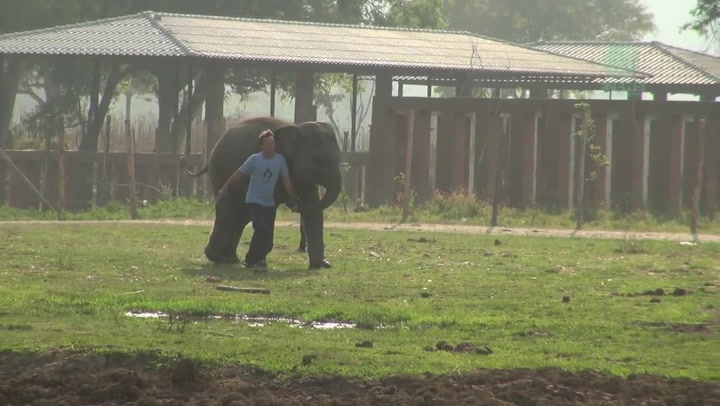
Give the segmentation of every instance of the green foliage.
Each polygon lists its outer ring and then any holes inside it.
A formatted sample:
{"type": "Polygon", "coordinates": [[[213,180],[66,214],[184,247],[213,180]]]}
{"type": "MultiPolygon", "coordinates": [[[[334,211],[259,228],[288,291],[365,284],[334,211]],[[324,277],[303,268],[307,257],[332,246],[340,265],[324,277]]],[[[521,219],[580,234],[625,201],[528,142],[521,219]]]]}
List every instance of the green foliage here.
{"type": "Polygon", "coordinates": [[[526,43],[543,40],[590,40],[609,41],[638,40],[655,28],[652,15],[640,0],[614,0],[592,1],[562,0],[443,0],[444,11],[451,29],[466,30],[479,34],[518,43],[526,43]]]}
{"type": "Polygon", "coordinates": [[[575,103],[575,110],[581,114],[581,124],[575,136],[578,140],[585,136],[590,157],[594,165],[589,172],[586,170],[586,180],[594,181],[599,177],[597,170],[610,166],[606,156],[603,151],[601,146],[597,145],[597,137],[595,123],[592,114],[591,108],[589,104],[585,102],[575,103]]]}
{"type": "Polygon", "coordinates": [[[715,35],[717,31],[717,21],[720,17],[720,0],[696,0],[696,6],[692,11],[693,21],[690,22],[683,25],[684,30],[690,29],[706,36],[711,35],[715,35]]]}

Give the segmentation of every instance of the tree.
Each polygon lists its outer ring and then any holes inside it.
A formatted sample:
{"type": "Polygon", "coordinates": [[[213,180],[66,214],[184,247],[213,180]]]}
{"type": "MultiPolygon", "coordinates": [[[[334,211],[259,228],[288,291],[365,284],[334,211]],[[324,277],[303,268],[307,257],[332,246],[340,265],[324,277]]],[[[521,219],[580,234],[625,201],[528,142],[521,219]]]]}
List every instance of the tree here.
{"type": "Polygon", "coordinates": [[[691,14],[694,20],[682,26],[682,30],[693,30],[703,35],[717,39],[717,34],[720,27],[718,25],[718,19],[720,19],[720,0],[696,0],[697,3],[691,14]]]}
{"type": "Polygon", "coordinates": [[[516,43],[526,43],[538,41],[572,40],[623,41],[637,40],[655,29],[652,15],[640,0],[443,0],[444,10],[450,29],[467,31],[516,43]]]}

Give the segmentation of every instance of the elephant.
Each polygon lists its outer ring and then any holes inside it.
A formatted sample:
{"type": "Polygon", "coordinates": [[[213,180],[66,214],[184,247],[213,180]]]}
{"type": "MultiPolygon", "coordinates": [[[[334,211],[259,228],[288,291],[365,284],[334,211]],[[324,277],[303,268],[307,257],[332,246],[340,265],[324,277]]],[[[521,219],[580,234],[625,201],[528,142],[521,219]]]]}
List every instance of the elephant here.
{"type": "MultiPolygon", "coordinates": [[[[301,248],[306,241],[310,269],[327,268],[331,265],[324,258],[323,211],[336,201],[342,189],[342,172],[340,166],[341,153],[333,127],[327,123],[314,121],[294,124],[272,117],[261,116],[242,119],[220,137],[210,155],[207,165],[195,174],[185,167],[184,156],[181,160],[181,167],[186,174],[197,177],[207,173],[210,178],[212,190],[216,199],[215,206],[216,212],[214,224],[204,251],[207,259],[217,264],[240,263],[236,253],[242,233],[250,220],[250,214],[244,200],[250,180],[244,177],[239,184],[218,199],[218,193],[228,179],[244,162],[250,155],[259,152],[258,135],[267,128],[275,133],[276,151],[285,158],[298,201],[298,208],[301,219],[301,248]],[[318,185],[325,188],[325,194],[320,198],[318,185]]],[[[278,182],[274,194],[276,206],[287,203],[289,198],[284,187],[278,182]]]]}

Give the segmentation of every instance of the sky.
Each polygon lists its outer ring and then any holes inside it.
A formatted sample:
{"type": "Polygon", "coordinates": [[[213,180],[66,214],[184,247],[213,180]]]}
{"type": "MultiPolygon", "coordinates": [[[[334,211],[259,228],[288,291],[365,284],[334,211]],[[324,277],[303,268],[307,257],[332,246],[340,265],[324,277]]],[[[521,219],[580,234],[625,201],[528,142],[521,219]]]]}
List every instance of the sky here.
{"type": "Polygon", "coordinates": [[[656,40],[671,45],[697,51],[716,54],[715,49],[710,46],[711,41],[691,31],[678,32],[681,26],[692,19],[690,13],[696,4],[696,0],[643,0],[649,11],[654,14],[657,33],[647,35],[643,40],[650,41],[656,40]]]}

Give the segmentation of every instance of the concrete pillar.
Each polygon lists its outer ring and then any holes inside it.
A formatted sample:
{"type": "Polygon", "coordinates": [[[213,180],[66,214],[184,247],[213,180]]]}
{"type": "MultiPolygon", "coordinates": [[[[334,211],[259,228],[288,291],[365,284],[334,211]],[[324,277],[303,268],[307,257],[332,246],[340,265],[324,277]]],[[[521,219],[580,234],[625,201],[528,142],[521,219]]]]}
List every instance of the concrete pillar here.
{"type": "Polygon", "coordinates": [[[714,102],[717,96],[718,95],[710,94],[701,94],[700,97],[700,101],[703,102],[714,102]]]}
{"type": "Polygon", "coordinates": [[[668,94],[665,92],[654,92],[652,93],[653,97],[653,100],[656,101],[667,101],[668,99],[668,94]]]}
{"type": "Polygon", "coordinates": [[[314,105],[314,84],[315,84],[313,71],[309,69],[302,69],[296,72],[296,83],[295,106],[295,110],[294,121],[297,123],[316,120],[316,109],[314,105]]]}
{"type": "Polygon", "coordinates": [[[472,97],[474,83],[473,85],[473,77],[469,74],[460,74],[456,76],[455,81],[456,97],[472,97]]]}
{"type": "Polygon", "coordinates": [[[638,92],[628,91],[627,94],[627,100],[641,101],[642,99],[642,92],[638,92]]]}
{"type": "Polygon", "coordinates": [[[384,73],[376,75],[376,79],[375,96],[392,96],[392,75],[384,73]]]}
{"type": "MultiPolygon", "coordinates": [[[[376,207],[384,203],[385,198],[384,194],[386,186],[386,176],[392,180],[394,167],[391,167],[388,161],[389,154],[394,154],[395,150],[387,151],[390,142],[394,147],[396,122],[394,111],[387,111],[380,108],[373,109],[370,128],[370,163],[366,170],[365,194],[368,204],[372,207],[376,207]]],[[[386,73],[376,74],[375,97],[392,96],[392,75],[386,73]]]]}
{"type": "Polygon", "coordinates": [[[534,86],[530,87],[530,93],[529,97],[532,99],[547,99],[548,97],[548,89],[544,87],[540,86],[534,86]]]}

